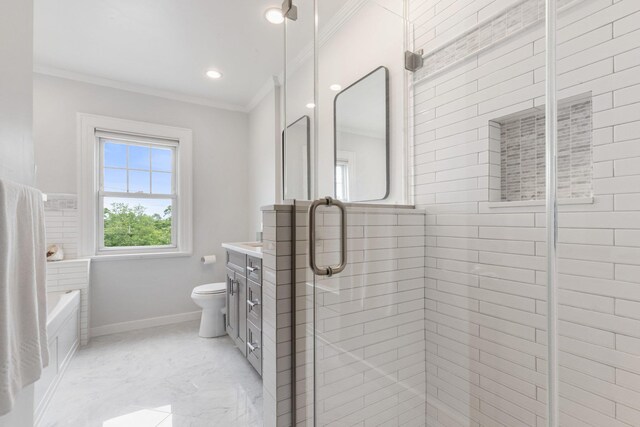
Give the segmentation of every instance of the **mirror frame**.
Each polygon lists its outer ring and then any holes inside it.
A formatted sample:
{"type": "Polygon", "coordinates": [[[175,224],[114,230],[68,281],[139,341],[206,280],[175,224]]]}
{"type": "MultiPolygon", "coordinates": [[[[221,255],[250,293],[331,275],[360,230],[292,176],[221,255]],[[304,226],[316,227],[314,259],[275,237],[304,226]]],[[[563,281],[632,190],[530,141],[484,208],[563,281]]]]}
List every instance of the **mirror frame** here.
{"type": "Polygon", "coordinates": [[[376,199],[358,200],[353,200],[346,201],[355,203],[362,202],[368,202],[384,200],[389,197],[390,189],[390,152],[389,103],[389,71],[387,67],[383,66],[379,66],[342,90],[335,95],[333,105],[334,146],[334,172],[334,198],[337,194],[337,185],[335,179],[335,169],[337,165],[337,119],[336,110],[338,97],[348,90],[378,71],[383,69],[385,73],[385,118],[386,166],[386,186],[384,194],[381,198],[376,199]]]}
{"type": "Polygon", "coordinates": [[[311,162],[310,129],[310,117],[307,115],[303,115],[287,126],[282,132],[282,144],[281,142],[282,150],[282,200],[297,200],[295,199],[287,199],[285,194],[286,166],[286,130],[302,120],[305,120],[306,124],[306,139],[307,161],[307,198],[302,200],[311,200],[311,162]]]}

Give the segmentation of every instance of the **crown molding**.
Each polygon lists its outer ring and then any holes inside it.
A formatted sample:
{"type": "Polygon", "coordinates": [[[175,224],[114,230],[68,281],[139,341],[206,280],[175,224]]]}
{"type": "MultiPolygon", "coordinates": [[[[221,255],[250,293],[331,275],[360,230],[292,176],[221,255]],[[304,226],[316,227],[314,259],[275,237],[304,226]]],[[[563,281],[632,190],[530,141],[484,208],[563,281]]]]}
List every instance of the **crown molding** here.
{"type": "Polygon", "coordinates": [[[152,96],[204,106],[232,111],[245,112],[249,111],[244,106],[216,101],[208,98],[191,96],[172,91],[163,90],[142,85],[135,84],[99,77],[89,75],[51,67],[39,66],[34,66],[34,73],[49,76],[101,86],[152,96]]]}
{"type": "Polygon", "coordinates": [[[250,112],[272,91],[280,87],[280,77],[275,75],[269,78],[258,91],[251,100],[245,107],[245,112],[250,112]]]}
{"type": "MultiPolygon", "coordinates": [[[[348,0],[327,24],[324,28],[318,35],[318,46],[321,47],[326,44],[337,31],[354,15],[366,4],[368,0],[348,0]]],[[[314,42],[312,41],[305,46],[297,56],[287,63],[287,74],[290,75],[294,73],[308,60],[314,55],[314,42]]],[[[279,74],[280,81],[284,81],[284,71],[279,74]]]]}
{"type": "Polygon", "coordinates": [[[369,1],[367,0],[348,0],[339,10],[329,22],[325,28],[318,34],[319,44],[322,47],[346,22],[350,20],[353,15],[369,1]]]}

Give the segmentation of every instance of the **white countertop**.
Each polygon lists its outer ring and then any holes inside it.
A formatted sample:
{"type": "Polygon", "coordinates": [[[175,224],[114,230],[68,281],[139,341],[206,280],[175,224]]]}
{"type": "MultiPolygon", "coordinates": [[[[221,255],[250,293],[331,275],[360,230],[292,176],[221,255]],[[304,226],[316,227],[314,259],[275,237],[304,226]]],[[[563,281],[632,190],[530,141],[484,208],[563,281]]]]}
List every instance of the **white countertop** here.
{"type": "Polygon", "coordinates": [[[241,253],[258,258],[262,259],[263,255],[262,250],[262,242],[239,242],[235,243],[223,243],[222,246],[223,248],[241,253]]]}

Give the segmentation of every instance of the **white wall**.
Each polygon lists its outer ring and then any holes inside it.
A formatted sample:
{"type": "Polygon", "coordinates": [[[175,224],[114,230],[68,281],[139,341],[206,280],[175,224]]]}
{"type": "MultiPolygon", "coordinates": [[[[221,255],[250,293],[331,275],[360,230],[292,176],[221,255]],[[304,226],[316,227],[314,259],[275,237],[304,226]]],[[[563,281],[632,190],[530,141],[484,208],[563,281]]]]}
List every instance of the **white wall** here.
{"type": "MultiPolygon", "coordinates": [[[[32,119],[32,86],[31,82],[33,66],[33,2],[29,0],[3,0],[0,4],[0,179],[6,179],[33,186],[34,175],[33,142],[31,135],[32,119]]],[[[33,385],[30,385],[17,396],[13,410],[0,418],[0,427],[30,427],[33,423],[33,385]]]]}
{"type": "MultiPolygon", "coordinates": [[[[426,305],[427,353],[427,426],[546,426],[546,230],[544,206],[491,205],[492,193],[499,199],[500,150],[488,123],[493,119],[545,104],[545,36],[543,22],[518,34],[513,31],[533,15],[530,8],[527,13],[509,12],[509,35],[504,40],[481,53],[472,54],[441,73],[424,79],[415,85],[415,191],[417,205],[427,209],[426,305]]],[[[559,276],[560,420],[563,426],[637,426],[640,414],[640,138],[640,3],[635,0],[585,0],[576,2],[559,15],[558,47],[559,99],[590,92],[593,96],[593,203],[560,205],[558,259],[559,276]]],[[[410,0],[417,47],[427,52],[510,7],[539,7],[543,2],[459,0],[454,2],[431,0],[410,0]]],[[[474,43],[456,43],[458,49],[470,49],[474,43]]],[[[496,24],[494,35],[506,26],[496,24]]]]}
{"type": "Polygon", "coordinates": [[[43,192],[76,193],[76,162],[77,134],[76,113],[81,112],[188,128],[193,130],[194,234],[193,256],[158,259],[92,262],[91,270],[91,324],[93,328],[124,322],[197,311],[190,297],[192,287],[208,282],[224,280],[224,252],[220,246],[222,242],[245,240],[247,235],[248,213],[247,185],[248,119],[246,114],[212,108],[42,75],[34,75],[34,128],[35,156],[39,169],[37,184],[43,192]],[[203,266],[198,259],[204,254],[217,254],[219,262],[212,266],[203,266]]]}
{"type": "Polygon", "coordinates": [[[386,66],[389,71],[389,157],[390,171],[389,196],[382,203],[403,203],[405,194],[404,158],[405,139],[404,126],[405,103],[404,38],[404,24],[401,17],[373,2],[368,2],[336,30],[320,47],[318,62],[318,98],[317,102],[318,126],[318,197],[334,193],[334,100],[336,93],[330,90],[329,86],[336,83],[345,88],[380,66],[386,66]]]}
{"type": "MultiPolygon", "coordinates": [[[[0,4],[0,179],[6,179],[33,186],[34,172],[32,130],[32,89],[33,49],[33,2],[29,0],[3,0],[0,4]]],[[[31,384],[18,395],[12,411],[0,418],[0,427],[30,427],[33,422],[33,388],[31,384]]]]}
{"type": "Polygon", "coordinates": [[[274,203],[279,200],[281,192],[280,187],[281,154],[280,117],[280,87],[276,86],[249,112],[249,139],[247,159],[249,163],[248,168],[249,226],[247,239],[255,240],[257,232],[261,231],[262,217],[260,207],[274,203]]]}
{"type": "Polygon", "coordinates": [[[378,138],[374,135],[365,135],[349,132],[338,132],[338,136],[340,141],[340,148],[338,151],[338,160],[341,156],[341,151],[346,157],[349,162],[349,194],[350,200],[360,201],[361,200],[371,200],[383,193],[386,187],[386,165],[383,159],[387,155],[386,146],[386,141],[382,138],[378,138]]]}
{"type": "Polygon", "coordinates": [[[3,0],[0,6],[0,177],[33,186],[34,169],[32,133],[32,80],[33,58],[33,2],[25,0],[3,0]]]}

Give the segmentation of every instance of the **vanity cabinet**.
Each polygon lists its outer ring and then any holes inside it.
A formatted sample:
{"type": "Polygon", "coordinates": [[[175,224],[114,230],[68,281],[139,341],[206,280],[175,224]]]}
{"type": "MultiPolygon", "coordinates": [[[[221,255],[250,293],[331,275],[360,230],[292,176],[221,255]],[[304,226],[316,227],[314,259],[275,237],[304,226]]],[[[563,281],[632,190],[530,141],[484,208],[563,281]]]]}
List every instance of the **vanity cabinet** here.
{"type": "Polygon", "coordinates": [[[226,277],[227,285],[225,326],[228,334],[235,342],[238,348],[258,373],[262,374],[262,359],[261,355],[262,337],[262,262],[260,258],[227,249],[226,262],[226,277]]]}
{"type": "Polygon", "coordinates": [[[227,309],[226,322],[226,329],[228,334],[236,343],[241,352],[246,355],[246,307],[242,302],[246,300],[246,278],[231,268],[227,267],[227,286],[226,305],[227,309]]]}
{"type": "Polygon", "coordinates": [[[238,326],[238,301],[236,295],[235,272],[228,267],[226,270],[226,306],[225,327],[228,334],[234,341],[237,336],[238,326]]]}

